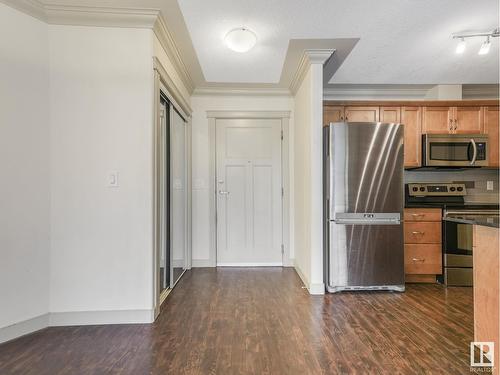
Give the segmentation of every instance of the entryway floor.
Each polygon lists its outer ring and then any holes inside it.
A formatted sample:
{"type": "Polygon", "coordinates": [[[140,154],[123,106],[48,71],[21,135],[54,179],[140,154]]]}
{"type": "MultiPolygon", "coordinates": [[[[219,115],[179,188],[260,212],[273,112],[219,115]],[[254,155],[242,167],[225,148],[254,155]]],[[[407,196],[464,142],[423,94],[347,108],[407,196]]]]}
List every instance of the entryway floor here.
{"type": "Polygon", "coordinates": [[[437,285],[407,285],[406,293],[374,292],[350,293],[310,297],[292,268],[219,269],[205,268],[188,271],[166,300],[166,304],[156,322],[150,325],[116,325],[49,328],[0,346],[0,374],[155,374],[412,374],[435,373],[450,374],[469,373],[469,345],[473,337],[472,288],[447,288],[437,285]]]}

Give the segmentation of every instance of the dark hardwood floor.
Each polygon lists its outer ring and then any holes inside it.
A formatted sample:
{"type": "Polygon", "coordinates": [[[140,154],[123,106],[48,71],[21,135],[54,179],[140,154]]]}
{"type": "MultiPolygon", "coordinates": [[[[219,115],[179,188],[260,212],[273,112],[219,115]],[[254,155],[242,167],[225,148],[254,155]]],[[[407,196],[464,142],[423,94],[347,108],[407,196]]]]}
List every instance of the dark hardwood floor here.
{"type": "Polygon", "coordinates": [[[277,268],[233,269],[197,269],[187,272],[168,298],[161,314],[155,324],[69,327],[55,327],[0,345],[0,374],[215,374],[469,374],[469,343],[473,337],[472,288],[446,288],[436,285],[409,285],[405,294],[380,292],[350,293],[321,296],[311,296],[307,294],[294,270],[277,268]]]}

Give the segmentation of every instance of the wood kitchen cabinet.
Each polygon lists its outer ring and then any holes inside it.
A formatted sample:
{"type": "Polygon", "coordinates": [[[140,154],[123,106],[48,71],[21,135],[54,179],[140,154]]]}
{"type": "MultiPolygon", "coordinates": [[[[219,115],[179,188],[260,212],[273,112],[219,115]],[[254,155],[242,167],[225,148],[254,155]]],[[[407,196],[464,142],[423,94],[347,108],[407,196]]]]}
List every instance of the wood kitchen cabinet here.
{"type": "Polygon", "coordinates": [[[425,106],[423,112],[423,134],[482,134],[484,122],[483,119],[483,109],[479,106],[442,107],[429,107],[425,106]]]}
{"type": "Polygon", "coordinates": [[[412,107],[406,106],[401,108],[401,118],[400,122],[404,125],[404,167],[417,167],[421,166],[421,141],[422,129],[421,127],[422,111],[421,107],[412,107]]]}
{"type": "Polygon", "coordinates": [[[453,133],[453,107],[445,107],[423,107],[423,111],[422,134],[438,134],[453,133]]]}
{"type": "Polygon", "coordinates": [[[345,117],[345,121],[354,122],[379,122],[379,106],[368,107],[346,106],[344,111],[345,117]]]}
{"type": "Polygon", "coordinates": [[[484,112],[482,107],[474,106],[470,106],[466,107],[453,107],[454,115],[454,121],[453,134],[479,134],[483,133],[483,128],[484,124],[483,115],[484,112]]]}
{"type": "Polygon", "coordinates": [[[325,106],[323,112],[323,125],[326,126],[330,123],[333,122],[340,122],[344,121],[344,107],[342,106],[325,106]]]}
{"type": "Polygon", "coordinates": [[[436,275],[442,274],[442,230],[441,221],[442,213],[440,208],[405,208],[404,213],[404,238],[405,266],[406,282],[419,282],[436,283],[436,275]]]}
{"type": "Polygon", "coordinates": [[[500,123],[499,112],[499,108],[500,107],[496,106],[483,107],[484,113],[484,133],[488,135],[489,150],[488,154],[490,167],[500,167],[499,148],[499,141],[500,143],[499,134],[500,123]]]}
{"type": "Polygon", "coordinates": [[[401,121],[401,107],[380,107],[379,114],[380,118],[379,122],[390,123],[400,123],[401,121]]]}

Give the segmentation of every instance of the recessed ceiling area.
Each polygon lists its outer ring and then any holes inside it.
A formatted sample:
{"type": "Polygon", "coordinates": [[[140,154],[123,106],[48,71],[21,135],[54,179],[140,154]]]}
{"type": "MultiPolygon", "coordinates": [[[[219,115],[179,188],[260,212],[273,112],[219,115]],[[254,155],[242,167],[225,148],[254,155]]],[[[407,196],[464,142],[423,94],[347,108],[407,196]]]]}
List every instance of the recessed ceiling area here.
{"type": "Polygon", "coordinates": [[[472,41],[468,50],[462,55],[455,54],[456,42],[451,37],[452,33],[469,30],[487,30],[497,27],[499,6],[497,0],[458,1],[454,0],[378,0],[317,0],[313,1],[295,0],[214,0],[201,2],[197,0],[178,0],[206,81],[211,82],[242,83],[279,83],[289,39],[361,38],[329,83],[346,84],[444,84],[495,83],[499,81],[498,69],[499,39],[493,39],[490,54],[478,56],[474,43],[479,48],[482,40],[472,41]],[[257,34],[257,45],[249,52],[242,54],[231,51],[224,45],[224,37],[228,31],[237,27],[248,27],[257,34]]]}

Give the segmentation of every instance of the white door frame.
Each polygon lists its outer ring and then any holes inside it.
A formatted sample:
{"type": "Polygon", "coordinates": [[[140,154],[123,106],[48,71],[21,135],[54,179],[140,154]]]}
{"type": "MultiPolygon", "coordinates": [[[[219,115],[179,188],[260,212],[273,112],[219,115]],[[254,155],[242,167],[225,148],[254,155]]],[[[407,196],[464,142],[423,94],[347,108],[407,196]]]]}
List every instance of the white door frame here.
{"type": "Polygon", "coordinates": [[[207,115],[209,126],[209,217],[210,225],[209,248],[209,263],[211,267],[216,267],[217,261],[217,237],[216,216],[217,212],[216,197],[216,131],[217,119],[280,119],[282,130],[282,143],[281,152],[283,197],[282,212],[282,233],[283,255],[283,266],[293,266],[290,256],[290,196],[289,161],[289,139],[290,131],[289,127],[290,111],[207,111],[207,115]]]}
{"type": "Polygon", "coordinates": [[[159,271],[160,253],[160,249],[162,238],[162,224],[165,215],[160,206],[160,195],[162,191],[162,171],[161,138],[159,130],[161,125],[160,112],[160,91],[167,97],[172,105],[186,120],[187,132],[186,138],[187,148],[187,241],[186,269],[191,269],[192,253],[192,229],[191,206],[192,197],[191,178],[191,154],[192,120],[191,116],[192,110],[188,102],[186,101],[178,87],[170,77],[161,63],[156,57],[153,57],[153,65],[154,77],[153,94],[154,102],[153,106],[152,143],[153,149],[152,158],[153,164],[152,177],[152,196],[153,194],[152,207],[153,215],[152,219],[153,225],[152,238],[153,246],[152,279],[154,319],[156,319],[160,312],[161,301],[160,292],[160,276],[159,271]]]}

